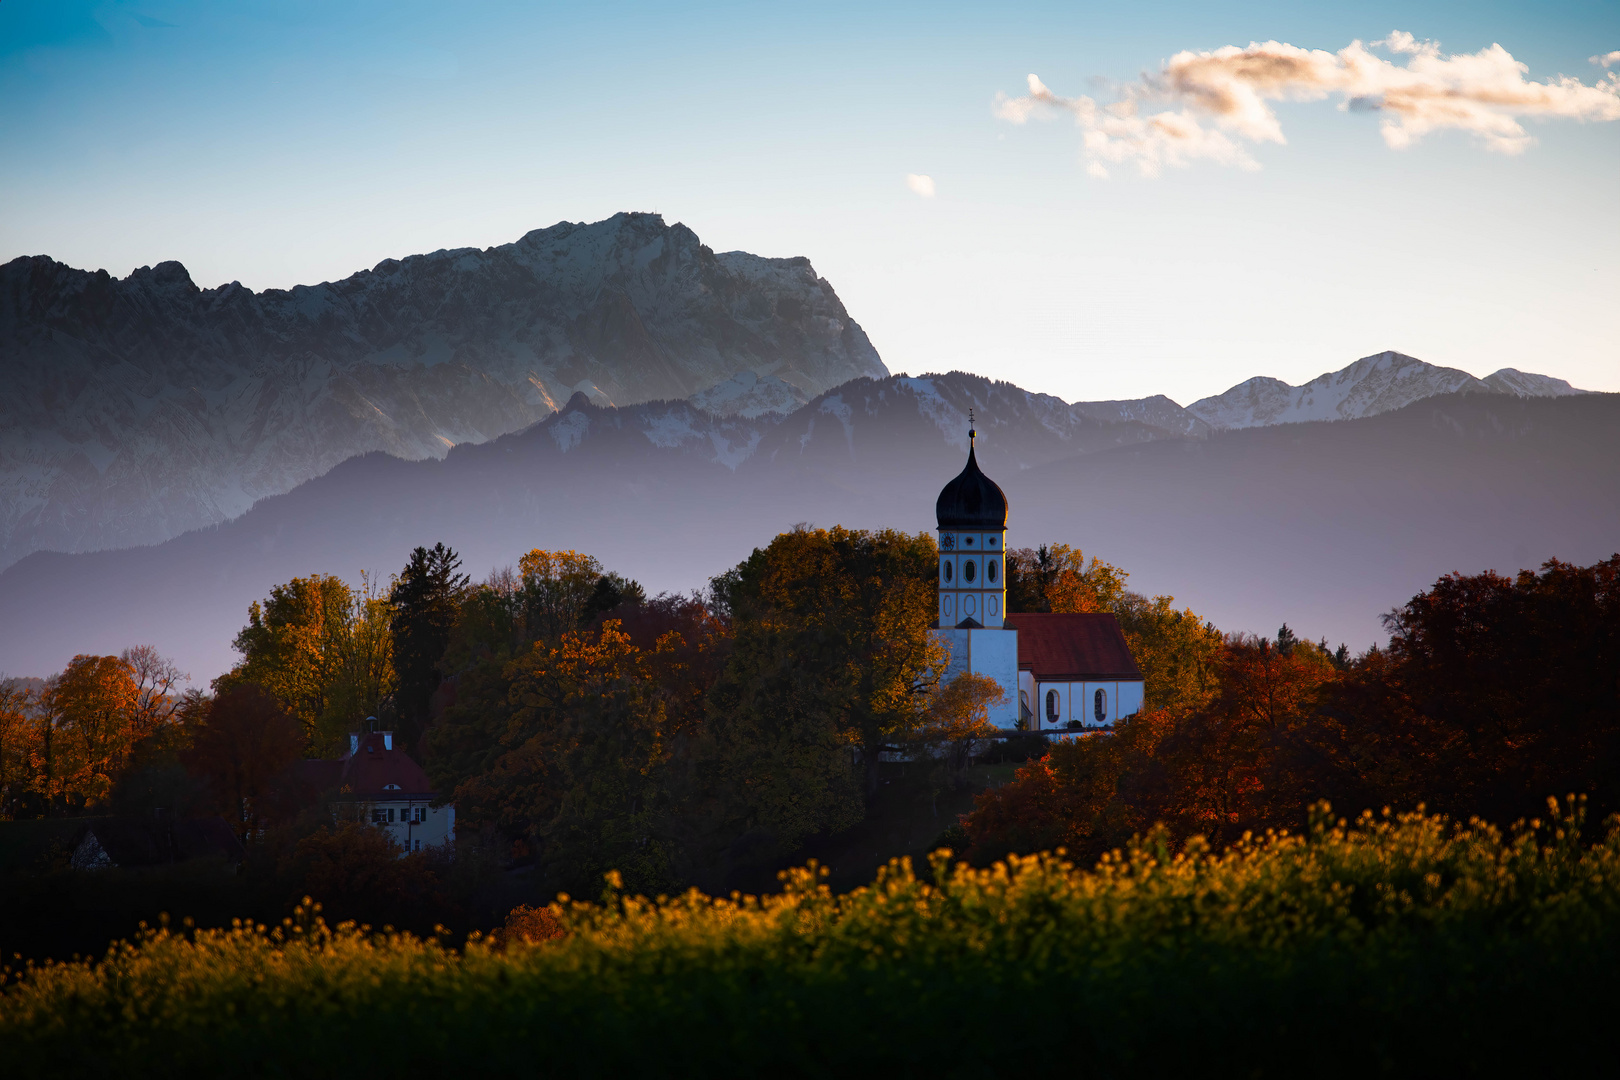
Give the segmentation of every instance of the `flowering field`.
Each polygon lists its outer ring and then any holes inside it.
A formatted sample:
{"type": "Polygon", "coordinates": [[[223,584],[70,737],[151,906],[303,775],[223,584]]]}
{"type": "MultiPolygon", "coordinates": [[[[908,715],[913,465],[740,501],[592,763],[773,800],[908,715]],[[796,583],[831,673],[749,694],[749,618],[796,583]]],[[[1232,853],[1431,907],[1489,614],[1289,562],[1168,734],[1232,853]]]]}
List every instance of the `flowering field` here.
{"type": "Polygon", "coordinates": [[[1254,837],[1216,854],[1196,841],[1174,856],[1156,833],[1086,871],[1055,855],[1019,858],[979,871],[936,853],[930,881],[896,861],[869,888],[834,896],[813,867],[789,873],[781,895],[564,902],[528,925],[562,926],[561,937],[455,942],[324,924],[312,905],[276,928],[246,925],[227,931],[156,930],[96,961],[13,969],[0,1004],[0,1043],[10,1075],[178,1075],[205,1070],[249,1075],[368,1076],[431,1068],[521,1075],[850,1074],[1009,1075],[1020,1068],[1088,1075],[1241,1075],[1496,1074],[1517,1067],[1549,1072],[1593,1063],[1620,997],[1620,825],[1583,844],[1576,803],[1512,832],[1417,814],[1334,820],[1322,806],[1307,834],[1254,837]]]}

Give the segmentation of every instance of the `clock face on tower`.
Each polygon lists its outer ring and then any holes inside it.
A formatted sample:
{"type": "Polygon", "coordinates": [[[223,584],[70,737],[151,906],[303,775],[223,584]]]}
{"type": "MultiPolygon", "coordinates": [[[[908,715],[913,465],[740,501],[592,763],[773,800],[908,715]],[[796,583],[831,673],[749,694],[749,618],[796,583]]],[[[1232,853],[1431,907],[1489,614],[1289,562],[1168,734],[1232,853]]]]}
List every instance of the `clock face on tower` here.
{"type": "Polygon", "coordinates": [[[954,534],[946,533],[941,538],[940,545],[942,549],[949,550],[954,549],[955,545],[955,539],[954,534]]]}

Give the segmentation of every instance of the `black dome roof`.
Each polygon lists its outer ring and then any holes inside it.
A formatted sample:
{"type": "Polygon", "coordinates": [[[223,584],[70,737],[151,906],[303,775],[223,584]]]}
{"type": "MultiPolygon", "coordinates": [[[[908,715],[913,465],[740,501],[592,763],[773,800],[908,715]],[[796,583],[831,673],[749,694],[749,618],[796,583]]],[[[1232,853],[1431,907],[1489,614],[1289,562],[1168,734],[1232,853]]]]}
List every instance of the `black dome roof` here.
{"type": "Polygon", "coordinates": [[[984,475],[977,465],[975,452],[970,437],[970,451],[966,466],[961,473],[943,488],[936,502],[936,515],[939,529],[959,529],[971,531],[997,531],[1006,529],[1007,501],[1000,487],[984,475]]]}

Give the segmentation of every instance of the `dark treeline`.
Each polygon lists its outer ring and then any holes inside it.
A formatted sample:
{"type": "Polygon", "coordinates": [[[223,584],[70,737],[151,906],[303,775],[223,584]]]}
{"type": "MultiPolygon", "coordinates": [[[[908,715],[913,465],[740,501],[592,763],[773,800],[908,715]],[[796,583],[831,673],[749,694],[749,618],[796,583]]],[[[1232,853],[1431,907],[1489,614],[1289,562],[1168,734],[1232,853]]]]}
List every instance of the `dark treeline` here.
{"type": "Polygon", "coordinates": [[[1583,569],[1550,562],[1539,575],[1447,577],[1389,617],[1391,645],[1356,656],[1282,629],[1273,641],[1226,634],[1169,598],[1132,593],[1124,571],[1061,544],[1007,552],[1008,610],[1114,612],[1147,678],[1146,711],[1110,732],[1048,746],[1041,736],[989,741],[984,708],[1000,691],[986,679],[942,680],[948,656],[932,637],[937,553],[929,535],[800,528],[779,536],[697,594],[652,596],[585,553],[534,551],[477,583],[443,545],[419,549],[388,584],[315,575],[286,582],[253,607],[235,644],[243,659],[202,694],[149,648],[114,657],[82,657],[41,686],[7,683],[0,711],[0,801],[35,842],[1,845],[8,941],[32,954],[92,951],[166,910],[219,924],[238,914],[273,921],[304,895],[320,896],[330,916],[420,930],[490,928],[517,905],[545,905],[559,892],[593,897],[610,869],[630,892],[767,890],[783,865],[838,849],[839,837],[876,836],[877,859],[911,852],[891,828],[898,807],[972,809],[956,827],[946,811],[930,834],[978,862],[1061,846],[1088,861],[1162,822],[1177,842],[1202,834],[1219,846],[1251,830],[1300,827],[1320,797],[1346,809],[1390,805],[1505,821],[1534,814],[1548,794],[1586,792],[1597,815],[1619,808],[1620,660],[1617,559],[1583,569]],[[300,757],[335,757],[367,719],[395,733],[458,814],[455,848],[404,854],[341,793],[308,791],[295,781],[300,757]],[[65,864],[72,823],[86,815],[149,817],[221,815],[245,844],[245,861],[232,877],[183,867],[74,873],[65,864]]]}
{"type": "Polygon", "coordinates": [[[1452,816],[1504,823],[1535,816],[1550,796],[1582,792],[1598,819],[1620,810],[1620,555],[1586,568],[1550,561],[1538,573],[1449,575],[1385,618],[1390,644],[1355,658],[1298,639],[1285,624],[1275,641],[1235,635],[1222,644],[1205,698],[1147,710],[1107,733],[1060,745],[1020,770],[1015,781],[981,796],[961,835],[978,859],[1063,846],[1083,861],[1119,847],[1157,822],[1179,840],[1201,834],[1220,846],[1250,831],[1301,828],[1309,806],[1324,797],[1343,809],[1420,806],[1452,816]]]}

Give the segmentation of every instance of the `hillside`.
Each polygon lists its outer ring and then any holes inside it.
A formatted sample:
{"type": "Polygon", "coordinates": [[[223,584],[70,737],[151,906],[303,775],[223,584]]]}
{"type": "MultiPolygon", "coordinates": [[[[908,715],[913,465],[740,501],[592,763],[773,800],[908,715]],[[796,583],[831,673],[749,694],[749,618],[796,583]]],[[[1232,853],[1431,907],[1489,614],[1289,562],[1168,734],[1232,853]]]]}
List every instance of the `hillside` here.
{"type": "Polygon", "coordinates": [[[412,546],[443,540],[460,551],[476,577],[536,546],[588,551],[655,590],[692,590],[795,522],[931,530],[933,498],[962,463],[967,407],[979,417],[981,461],[1012,501],[1009,542],[1020,546],[1061,539],[1132,570],[1132,587],[1174,594],[1225,629],[1272,633],[1280,623],[1360,649],[1382,637],[1377,617],[1447,571],[1515,570],[1554,556],[1590,563],[1620,545],[1620,394],[1531,399],[1474,394],[1433,397],[1396,411],[1358,420],[1253,428],[1188,440],[1131,420],[1105,424],[1055,400],[973,376],[858,380],[816,398],[784,419],[712,416],[681,401],[608,409],[577,395],[557,414],[528,430],[417,462],[375,453],[356,458],[234,520],[151,547],[77,555],[36,553],[0,575],[0,610],[21,615],[0,622],[0,671],[23,675],[56,671],[72,654],[150,641],[199,676],[216,674],[233,660],[228,645],[253,601],[293,575],[397,570],[412,546]]]}

